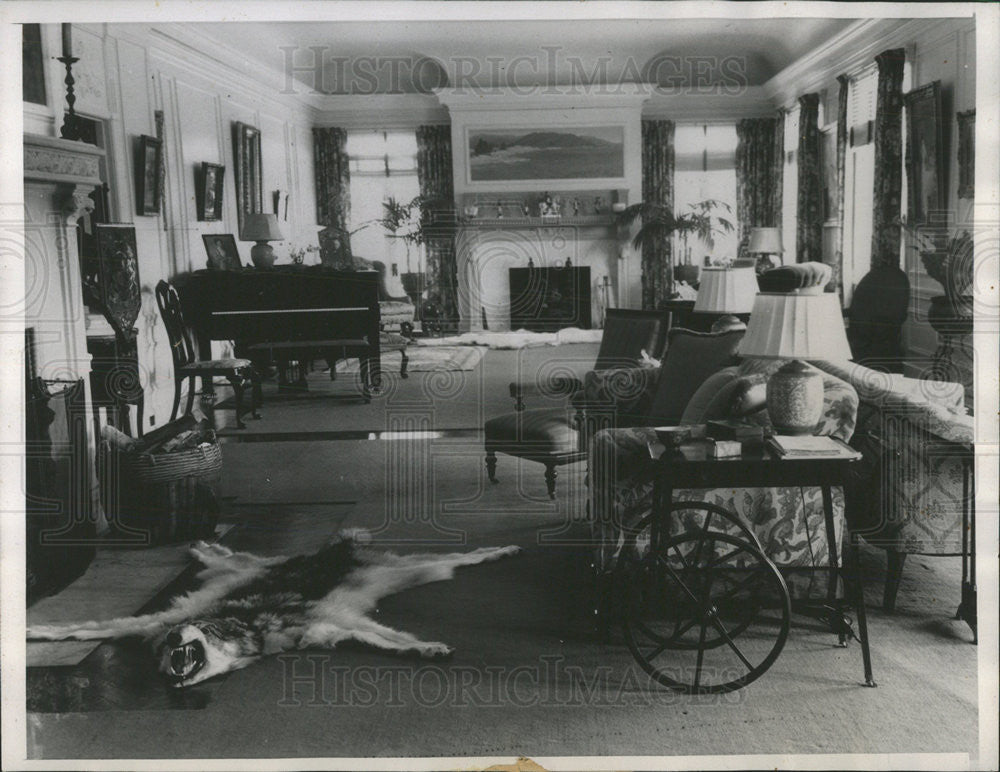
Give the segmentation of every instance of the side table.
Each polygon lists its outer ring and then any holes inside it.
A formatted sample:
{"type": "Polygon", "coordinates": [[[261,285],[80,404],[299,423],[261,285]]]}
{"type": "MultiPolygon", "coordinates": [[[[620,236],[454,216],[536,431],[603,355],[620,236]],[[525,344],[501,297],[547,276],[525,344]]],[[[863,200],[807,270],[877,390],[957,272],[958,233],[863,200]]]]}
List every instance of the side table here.
{"type": "MultiPolygon", "coordinates": [[[[660,452],[655,473],[651,514],[628,532],[623,556],[638,555],[640,534],[648,527],[649,549],[641,558],[619,560],[616,585],[625,595],[623,625],[627,643],[641,666],[650,676],[670,688],[687,693],[719,693],[741,688],[764,673],[779,655],[788,630],[788,615],[792,611],[828,621],[844,646],[848,637],[855,637],[844,607],[853,606],[857,614],[865,685],[874,687],[862,578],[856,537],[852,534],[846,557],[852,581],[848,582],[839,560],[832,497],[832,487],[845,485],[850,467],[860,458],[846,444],[843,457],[781,458],[764,449],[735,458],[718,459],[710,457],[707,442],[694,442],[660,452]],[[782,575],[762,550],[756,537],[737,515],[710,503],[673,501],[675,488],[717,489],[815,486],[821,488],[829,553],[829,578],[825,600],[790,602],[782,575]],[[704,510],[704,519],[697,528],[671,529],[671,517],[683,510],[704,510]],[[656,661],[667,652],[696,658],[693,665],[656,661]],[[706,662],[706,654],[716,648],[733,661],[717,667],[706,662]],[[848,600],[838,596],[838,577],[850,588],[848,600]]],[[[663,446],[650,445],[654,458],[663,446]]]]}

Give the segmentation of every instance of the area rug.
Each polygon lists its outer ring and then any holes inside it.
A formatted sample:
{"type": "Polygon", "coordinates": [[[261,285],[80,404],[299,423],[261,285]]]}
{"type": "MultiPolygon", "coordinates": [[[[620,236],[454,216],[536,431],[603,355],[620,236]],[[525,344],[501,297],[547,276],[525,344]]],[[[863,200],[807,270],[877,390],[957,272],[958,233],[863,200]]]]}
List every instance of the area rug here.
{"type": "MultiPolygon", "coordinates": [[[[486,350],[485,346],[471,344],[463,346],[458,345],[423,348],[411,345],[407,348],[408,364],[408,372],[468,371],[475,369],[482,359],[486,350]]],[[[398,372],[400,364],[400,353],[388,351],[381,355],[381,366],[384,371],[398,372]]],[[[338,361],[336,372],[348,374],[359,372],[359,360],[355,358],[338,361]]]]}
{"type": "Polygon", "coordinates": [[[601,342],[603,330],[595,329],[566,328],[554,333],[534,332],[522,329],[514,331],[488,331],[472,332],[441,338],[420,338],[415,341],[417,347],[485,346],[491,349],[519,349],[531,347],[552,346],[575,343],[584,343],[601,342]]]}

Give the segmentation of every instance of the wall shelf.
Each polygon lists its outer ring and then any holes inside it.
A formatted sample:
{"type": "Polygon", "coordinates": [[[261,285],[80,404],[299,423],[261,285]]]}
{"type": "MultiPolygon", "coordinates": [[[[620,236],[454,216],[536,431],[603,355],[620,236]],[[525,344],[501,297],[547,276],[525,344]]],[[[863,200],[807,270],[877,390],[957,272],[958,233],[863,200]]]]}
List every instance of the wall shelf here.
{"type": "Polygon", "coordinates": [[[617,228],[616,217],[612,214],[605,215],[589,215],[573,217],[548,218],[536,217],[515,217],[493,218],[480,217],[463,219],[459,225],[463,228],[488,229],[498,230],[503,229],[528,229],[551,228],[583,227],[600,228],[617,228]]]}

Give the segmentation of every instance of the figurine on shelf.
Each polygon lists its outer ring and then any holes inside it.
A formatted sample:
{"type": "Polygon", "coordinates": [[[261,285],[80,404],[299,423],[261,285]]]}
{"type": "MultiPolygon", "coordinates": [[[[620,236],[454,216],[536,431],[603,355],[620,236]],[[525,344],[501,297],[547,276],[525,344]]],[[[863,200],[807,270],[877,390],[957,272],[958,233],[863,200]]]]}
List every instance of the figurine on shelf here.
{"type": "Polygon", "coordinates": [[[496,205],[497,209],[497,219],[503,219],[504,216],[502,202],[498,200],[496,205]]]}
{"type": "Polygon", "coordinates": [[[600,196],[596,196],[594,200],[594,214],[598,214],[602,213],[604,205],[603,198],[600,196]]]}
{"type": "Polygon", "coordinates": [[[522,203],[522,210],[524,217],[530,217],[530,208],[529,204],[527,200],[522,203]]]}
{"type": "Polygon", "coordinates": [[[573,215],[574,217],[579,216],[580,212],[580,203],[579,198],[574,198],[572,201],[573,215]]]}
{"type": "Polygon", "coordinates": [[[572,267],[572,263],[571,259],[568,255],[565,261],[565,266],[566,268],[570,268],[572,267]]]}

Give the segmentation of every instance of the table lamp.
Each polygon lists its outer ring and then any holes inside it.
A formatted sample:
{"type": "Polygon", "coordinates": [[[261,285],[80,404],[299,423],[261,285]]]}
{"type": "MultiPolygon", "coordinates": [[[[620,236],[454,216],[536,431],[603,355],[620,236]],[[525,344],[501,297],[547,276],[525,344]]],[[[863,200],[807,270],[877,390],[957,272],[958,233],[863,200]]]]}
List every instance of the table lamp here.
{"type": "Polygon", "coordinates": [[[759,288],[754,267],[704,267],[701,272],[700,284],[693,312],[722,315],[711,327],[712,333],[747,328],[736,314],[750,314],[759,288]]]}
{"type": "Polygon", "coordinates": [[[823,291],[830,277],[830,267],[819,263],[805,263],[771,270],[760,275],[761,292],[756,296],[746,334],[740,343],[739,354],[744,357],[791,360],[771,376],[766,387],[766,402],[772,425],[778,434],[793,435],[812,434],[822,415],[824,393],[822,373],[802,360],[850,360],[851,352],[846,336],[838,294],[823,291]]]}
{"type": "Polygon", "coordinates": [[[775,264],[769,255],[779,255],[784,253],[780,228],[774,227],[756,227],[751,229],[749,241],[747,248],[748,253],[762,255],[758,260],[757,269],[758,273],[774,268],[775,264]]]}
{"type": "Polygon", "coordinates": [[[277,216],[273,214],[251,213],[245,215],[241,237],[242,241],[257,241],[251,249],[251,258],[255,266],[259,268],[272,268],[275,258],[274,252],[268,241],[283,240],[278,224],[277,216]]]}

